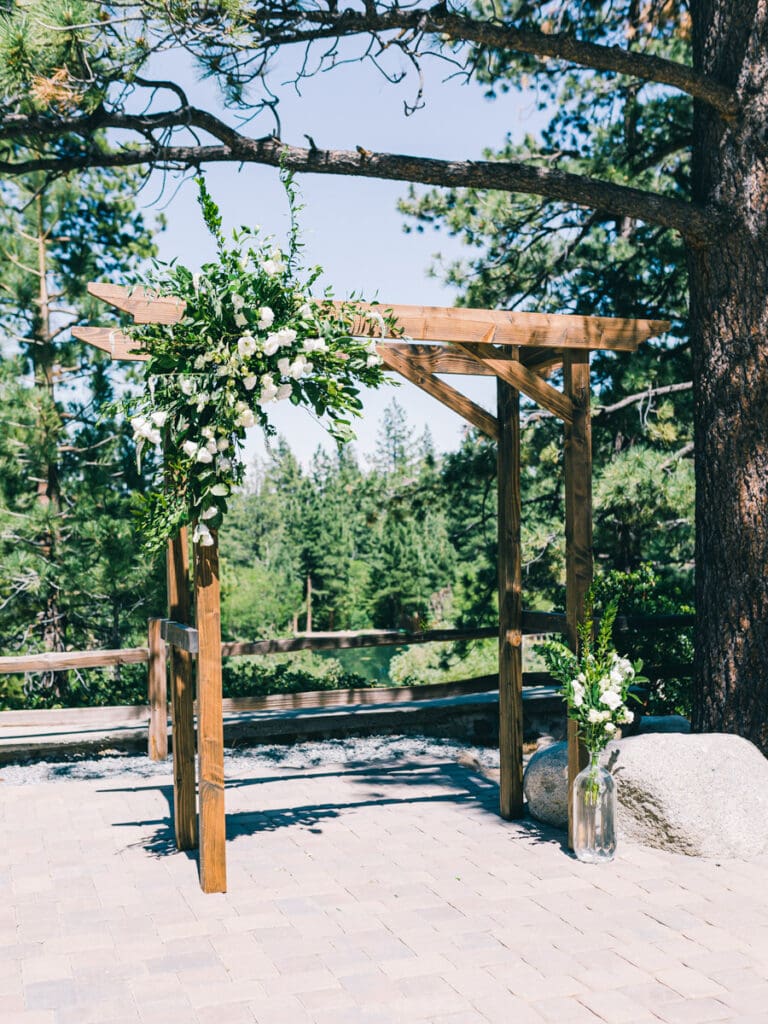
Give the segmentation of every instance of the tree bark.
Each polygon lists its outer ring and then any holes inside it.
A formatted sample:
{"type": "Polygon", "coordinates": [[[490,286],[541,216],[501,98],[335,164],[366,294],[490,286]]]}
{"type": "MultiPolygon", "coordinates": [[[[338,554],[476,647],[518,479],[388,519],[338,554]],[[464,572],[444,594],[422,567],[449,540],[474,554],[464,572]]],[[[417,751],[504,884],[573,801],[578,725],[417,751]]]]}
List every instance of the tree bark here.
{"type": "Polygon", "coordinates": [[[768,457],[768,177],[764,144],[768,114],[768,16],[765,5],[751,0],[700,0],[693,6],[695,68],[733,87],[742,108],[738,122],[726,123],[700,103],[695,111],[694,201],[719,207],[727,228],[718,233],[717,244],[704,248],[689,247],[691,322],[694,369],[694,411],[696,486],[696,589],[697,621],[694,729],[740,733],[768,754],[768,457]]]}

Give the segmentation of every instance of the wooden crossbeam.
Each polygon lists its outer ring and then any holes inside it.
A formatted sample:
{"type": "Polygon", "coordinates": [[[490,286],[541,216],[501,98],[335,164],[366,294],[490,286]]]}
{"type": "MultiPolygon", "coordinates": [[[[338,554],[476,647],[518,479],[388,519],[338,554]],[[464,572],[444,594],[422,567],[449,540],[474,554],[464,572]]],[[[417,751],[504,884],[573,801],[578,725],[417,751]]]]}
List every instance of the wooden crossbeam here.
{"type": "Polygon", "coordinates": [[[500,378],[533,399],[540,405],[567,423],[571,423],[573,419],[573,407],[570,399],[540,377],[519,363],[499,359],[497,350],[490,344],[482,343],[478,344],[454,343],[458,348],[486,364],[500,378]]]}
{"type": "Polygon", "coordinates": [[[431,374],[411,365],[406,356],[388,348],[385,343],[376,347],[385,365],[410,381],[471,423],[492,439],[498,440],[498,422],[494,416],[452,387],[431,374]]]}
{"type": "Polygon", "coordinates": [[[74,337],[107,353],[115,360],[122,361],[145,361],[150,357],[146,354],[134,349],[136,342],[118,329],[113,329],[105,327],[74,327],[71,332],[74,337]]]}
{"type": "Polygon", "coordinates": [[[159,296],[144,288],[130,289],[124,286],[94,282],[90,282],[87,289],[90,294],[125,312],[130,313],[137,324],[146,324],[150,323],[169,324],[178,323],[184,316],[186,305],[183,300],[175,296],[159,296]]]}
{"type": "MultiPolygon", "coordinates": [[[[583,316],[567,314],[548,314],[448,307],[433,307],[410,305],[359,304],[362,309],[391,316],[406,336],[415,340],[453,342],[480,342],[495,327],[494,344],[566,349],[595,349],[634,351],[640,343],[669,329],[668,321],[583,316]]],[[[381,330],[377,323],[361,319],[353,325],[353,332],[363,335],[375,335],[381,330]]]]}

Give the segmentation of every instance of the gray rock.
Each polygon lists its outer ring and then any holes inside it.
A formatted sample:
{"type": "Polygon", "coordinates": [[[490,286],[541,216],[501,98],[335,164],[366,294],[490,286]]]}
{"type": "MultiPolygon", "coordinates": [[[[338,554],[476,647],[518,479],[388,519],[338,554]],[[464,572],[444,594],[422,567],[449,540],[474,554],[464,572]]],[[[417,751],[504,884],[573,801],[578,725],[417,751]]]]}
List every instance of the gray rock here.
{"type": "Polygon", "coordinates": [[[559,742],[550,744],[536,751],[530,759],[524,775],[524,793],[531,816],[544,823],[559,828],[567,828],[568,820],[567,785],[568,759],[567,742],[559,742]]]}
{"type": "MultiPolygon", "coordinates": [[[[750,859],[768,850],[768,760],[748,740],[729,734],[691,735],[671,732],[642,734],[609,743],[602,760],[610,764],[617,783],[619,837],[636,843],[681,854],[711,858],[750,859]]],[[[567,745],[561,742],[534,754],[525,776],[524,788],[532,817],[560,828],[567,828],[567,745]]]]}

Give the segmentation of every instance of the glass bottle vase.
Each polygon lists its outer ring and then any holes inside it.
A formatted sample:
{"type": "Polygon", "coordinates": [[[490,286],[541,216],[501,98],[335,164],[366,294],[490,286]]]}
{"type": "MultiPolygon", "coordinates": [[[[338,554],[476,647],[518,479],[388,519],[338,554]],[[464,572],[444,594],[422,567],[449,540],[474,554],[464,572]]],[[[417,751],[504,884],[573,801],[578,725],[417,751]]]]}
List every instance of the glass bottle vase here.
{"type": "Polygon", "coordinates": [[[610,861],[614,858],[616,849],[616,797],[615,782],[610,772],[599,764],[599,753],[590,753],[590,762],[576,777],[573,784],[573,845],[575,856],[581,861],[588,863],[598,863],[610,861]]]}

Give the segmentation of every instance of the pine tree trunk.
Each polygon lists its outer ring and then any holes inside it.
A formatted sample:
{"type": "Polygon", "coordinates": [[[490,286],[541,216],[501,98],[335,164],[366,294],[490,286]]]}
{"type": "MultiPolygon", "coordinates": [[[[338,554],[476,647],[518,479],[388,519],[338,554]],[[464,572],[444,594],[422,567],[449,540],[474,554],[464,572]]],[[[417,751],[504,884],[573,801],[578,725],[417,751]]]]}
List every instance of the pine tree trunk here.
{"type": "Polygon", "coordinates": [[[731,124],[699,104],[695,113],[694,199],[726,215],[726,222],[709,247],[689,251],[692,343],[693,347],[697,501],[696,552],[697,653],[694,729],[740,733],[768,753],[768,167],[765,142],[768,122],[768,17],[765,4],[749,0],[701,0],[693,5],[695,66],[736,90],[744,112],[731,124]]]}

